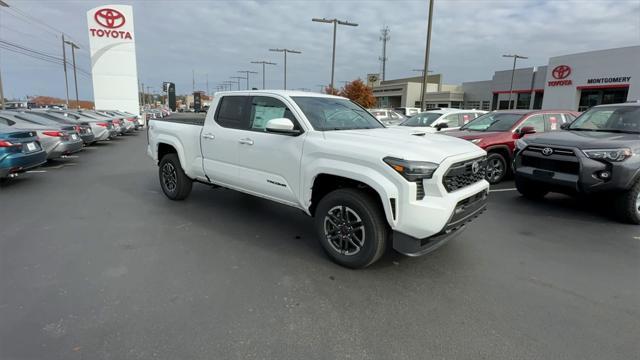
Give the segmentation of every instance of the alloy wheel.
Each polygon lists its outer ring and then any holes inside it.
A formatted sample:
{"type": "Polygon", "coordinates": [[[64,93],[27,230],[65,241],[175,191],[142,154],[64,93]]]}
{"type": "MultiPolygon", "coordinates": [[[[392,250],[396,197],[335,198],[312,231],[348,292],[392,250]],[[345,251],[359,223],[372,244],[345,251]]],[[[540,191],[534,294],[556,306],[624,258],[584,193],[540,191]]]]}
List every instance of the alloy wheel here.
{"type": "Polygon", "coordinates": [[[637,194],[635,206],[636,210],[636,213],[640,215],[640,192],[637,194]]]}
{"type": "Polygon", "coordinates": [[[162,177],[163,183],[167,191],[172,192],[176,190],[177,184],[177,173],[175,167],[170,163],[168,162],[163,165],[162,170],[162,177]]]}
{"type": "Polygon", "coordinates": [[[491,182],[495,181],[499,179],[503,176],[504,171],[504,167],[502,162],[497,158],[493,158],[488,161],[486,169],[486,176],[487,180],[491,182]]]}
{"type": "Polygon", "coordinates": [[[365,229],[361,218],[354,210],[346,206],[336,206],[330,209],[324,219],[324,233],[328,243],[333,249],[341,254],[349,256],[354,255],[361,251],[365,242],[365,229]]]}

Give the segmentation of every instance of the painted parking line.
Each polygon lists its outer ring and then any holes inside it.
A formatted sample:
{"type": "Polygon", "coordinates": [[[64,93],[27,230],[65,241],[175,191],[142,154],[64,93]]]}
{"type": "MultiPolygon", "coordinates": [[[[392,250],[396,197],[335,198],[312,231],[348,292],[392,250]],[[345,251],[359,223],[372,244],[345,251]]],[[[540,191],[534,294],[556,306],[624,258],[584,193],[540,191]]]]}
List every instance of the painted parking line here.
{"type": "Polygon", "coordinates": [[[26,173],[45,173],[48,171],[44,170],[30,170],[26,171],[26,173]]]}
{"type": "Polygon", "coordinates": [[[79,158],[79,156],[75,155],[67,155],[62,157],[65,159],[72,159],[79,158]]]}
{"type": "Polygon", "coordinates": [[[518,189],[514,188],[507,188],[505,189],[490,189],[490,192],[500,192],[515,191],[518,189]]]}

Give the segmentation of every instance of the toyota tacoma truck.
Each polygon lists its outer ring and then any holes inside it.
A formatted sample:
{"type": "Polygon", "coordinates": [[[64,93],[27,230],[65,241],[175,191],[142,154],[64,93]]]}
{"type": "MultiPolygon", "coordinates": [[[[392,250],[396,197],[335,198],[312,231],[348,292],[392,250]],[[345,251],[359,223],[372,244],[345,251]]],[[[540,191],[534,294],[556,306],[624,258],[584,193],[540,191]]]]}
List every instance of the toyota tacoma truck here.
{"type": "Polygon", "coordinates": [[[516,188],[523,196],[531,198],[541,198],[549,192],[556,192],[574,195],[605,195],[622,221],[640,224],[640,103],[626,103],[622,104],[596,106],[582,114],[573,123],[562,125],[563,131],[551,132],[544,134],[527,136],[516,141],[516,155],[514,165],[516,188]]]}
{"type": "Polygon", "coordinates": [[[149,122],[147,153],[159,167],[159,181],[164,194],[171,200],[185,200],[196,182],[232,189],[294,207],[315,218],[314,224],[320,244],[332,260],[345,267],[364,268],[379,259],[390,243],[396,251],[409,256],[423,255],[436,249],[485,210],[489,184],[483,179],[487,152],[467,141],[434,134],[398,132],[384,126],[365,109],[345,98],[329,95],[287,91],[240,91],[216,93],[214,101],[204,120],[154,119],[149,122]]]}

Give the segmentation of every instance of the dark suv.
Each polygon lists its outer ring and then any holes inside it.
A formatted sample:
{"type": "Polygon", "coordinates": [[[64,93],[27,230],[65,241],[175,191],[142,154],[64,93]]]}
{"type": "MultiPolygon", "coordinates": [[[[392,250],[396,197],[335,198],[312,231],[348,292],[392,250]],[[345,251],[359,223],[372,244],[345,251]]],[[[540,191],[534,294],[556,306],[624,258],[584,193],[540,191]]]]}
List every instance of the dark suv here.
{"type": "Polygon", "coordinates": [[[589,194],[604,193],[611,194],[612,204],[622,220],[640,225],[640,102],[597,106],[584,113],[569,125],[563,125],[564,131],[529,136],[516,142],[516,154],[514,163],[516,187],[523,196],[533,198],[541,198],[549,192],[557,192],[569,194],[589,194]]]}

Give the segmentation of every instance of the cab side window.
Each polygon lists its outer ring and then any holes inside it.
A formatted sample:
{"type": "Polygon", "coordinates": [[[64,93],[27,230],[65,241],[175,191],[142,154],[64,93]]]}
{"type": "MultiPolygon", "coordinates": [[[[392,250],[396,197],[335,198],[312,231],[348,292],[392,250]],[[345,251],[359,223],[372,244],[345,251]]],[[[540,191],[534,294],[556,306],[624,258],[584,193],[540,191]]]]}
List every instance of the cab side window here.
{"type": "Polygon", "coordinates": [[[260,96],[252,97],[249,121],[249,129],[253,131],[266,132],[266,123],[270,120],[278,118],[286,118],[291,120],[294,124],[294,129],[300,130],[300,126],[295,117],[288,107],[281,101],[275,98],[260,96]]]}
{"type": "Polygon", "coordinates": [[[223,96],[220,101],[215,119],[218,124],[224,127],[236,129],[247,129],[249,124],[248,117],[246,113],[246,104],[250,98],[246,96],[223,96]]]}
{"type": "Polygon", "coordinates": [[[447,127],[456,127],[460,126],[459,123],[459,119],[458,114],[451,114],[444,117],[443,120],[439,121],[439,123],[445,123],[449,126],[447,127]]]}
{"type": "Polygon", "coordinates": [[[544,132],[545,130],[545,120],[543,115],[541,114],[536,114],[538,115],[533,115],[531,116],[522,123],[519,127],[519,129],[521,129],[526,126],[528,126],[533,127],[536,131],[537,132],[544,132]]]}

